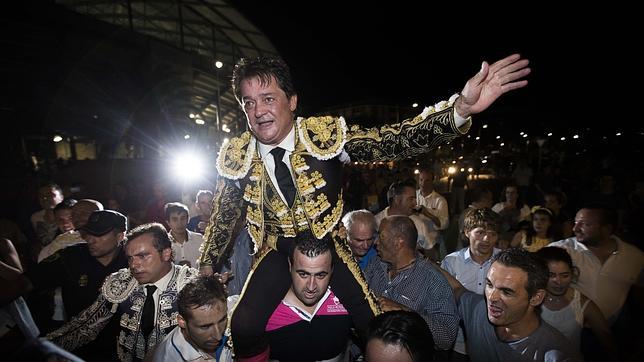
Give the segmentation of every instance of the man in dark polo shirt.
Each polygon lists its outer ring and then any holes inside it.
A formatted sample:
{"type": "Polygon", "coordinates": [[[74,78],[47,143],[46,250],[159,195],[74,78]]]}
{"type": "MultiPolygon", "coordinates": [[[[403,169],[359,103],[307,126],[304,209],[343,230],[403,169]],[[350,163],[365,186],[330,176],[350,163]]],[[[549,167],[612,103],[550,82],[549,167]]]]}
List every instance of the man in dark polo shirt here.
{"type": "Polygon", "coordinates": [[[61,287],[65,312],[67,320],[74,316],[94,302],[106,277],[122,268],[127,267],[127,260],[120,244],[127,228],[127,220],[125,216],[115,211],[108,210],[94,211],[90,216],[88,222],[80,231],[87,243],[76,244],[61,250],[47,258],[13,281],[9,281],[0,293],[0,302],[4,303],[33,290],[43,290],[61,287]]]}
{"type": "Polygon", "coordinates": [[[282,361],[342,361],[350,336],[351,320],[347,311],[330,289],[329,284],[333,270],[332,245],[329,236],[317,241],[311,234],[306,233],[300,236],[289,256],[292,284],[286,295],[270,317],[266,329],[268,335],[270,359],[282,361]]]}

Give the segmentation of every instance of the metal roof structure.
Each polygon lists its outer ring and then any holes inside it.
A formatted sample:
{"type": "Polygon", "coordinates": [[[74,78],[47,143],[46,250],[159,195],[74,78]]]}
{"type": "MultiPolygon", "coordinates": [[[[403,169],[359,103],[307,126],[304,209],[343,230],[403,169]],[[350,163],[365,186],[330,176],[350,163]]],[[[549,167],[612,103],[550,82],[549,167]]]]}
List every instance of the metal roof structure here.
{"type": "Polygon", "coordinates": [[[55,2],[73,11],[161,41],[193,55],[192,68],[192,77],[179,81],[173,90],[174,94],[190,94],[189,98],[177,99],[165,113],[177,118],[186,117],[191,113],[198,117],[215,123],[219,130],[225,124],[229,126],[240,120],[241,114],[236,101],[230,90],[229,77],[232,71],[232,67],[239,58],[263,55],[277,55],[277,51],[266,36],[225,0],[142,0],[112,1],[88,0],[84,1],[72,0],[56,0],[55,2]],[[222,62],[223,66],[219,70],[215,65],[216,60],[222,62]]]}

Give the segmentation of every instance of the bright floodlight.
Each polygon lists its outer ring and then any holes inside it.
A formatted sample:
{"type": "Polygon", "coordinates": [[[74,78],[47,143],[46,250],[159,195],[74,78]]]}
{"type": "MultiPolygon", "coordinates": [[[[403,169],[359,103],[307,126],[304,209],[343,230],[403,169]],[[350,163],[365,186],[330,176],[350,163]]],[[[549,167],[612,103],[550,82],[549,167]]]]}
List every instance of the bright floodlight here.
{"type": "Polygon", "coordinates": [[[184,152],[177,155],[172,161],[171,168],[174,176],[184,181],[195,180],[201,176],[205,167],[205,162],[198,154],[190,152],[184,152]]]}
{"type": "Polygon", "coordinates": [[[223,63],[220,61],[216,61],[215,64],[216,68],[221,69],[223,67],[223,63]]]}
{"type": "Polygon", "coordinates": [[[53,142],[57,143],[63,140],[63,138],[59,135],[55,135],[53,138],[53,142]]]}
{"type": "Polygon", "coordinates": [[[457,169],[455,168],[457,167],[451,166],[448,169],[448,174],[453,175],[451,174],[455,174],[457,169]]]}

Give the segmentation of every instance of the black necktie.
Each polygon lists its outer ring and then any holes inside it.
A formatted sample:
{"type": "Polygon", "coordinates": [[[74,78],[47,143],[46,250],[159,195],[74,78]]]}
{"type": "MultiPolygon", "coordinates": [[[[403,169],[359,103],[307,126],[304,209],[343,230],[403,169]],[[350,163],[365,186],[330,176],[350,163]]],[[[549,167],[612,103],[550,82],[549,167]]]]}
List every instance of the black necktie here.
{"type": "Polygon", "coordinates": [[[294,200],[296,191],[291,174],[287,166],[283,161],[283,157],[285,152],[285,149],[277,147],[270,151],[273,156],[275,163],[275,174],[278,185],[287,202],[288,205],[291,206],[294,200]]]}
{"type": "Polygon", "coordinates": [[[143,306],[142,312],[141,323],[141,330],[144,337],[147,341],[149,335],[154,327],[155,305],[153,295],[157,287],[153,285],[146,286],[147,294],[145,302],[143,306]]]}

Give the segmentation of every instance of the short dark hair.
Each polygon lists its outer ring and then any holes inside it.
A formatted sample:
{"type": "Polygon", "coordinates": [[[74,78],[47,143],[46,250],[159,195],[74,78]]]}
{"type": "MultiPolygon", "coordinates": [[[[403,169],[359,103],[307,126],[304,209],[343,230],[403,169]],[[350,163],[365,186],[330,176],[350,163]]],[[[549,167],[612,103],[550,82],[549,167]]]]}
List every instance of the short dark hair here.
{"type": "Polygon", "coordinates": [[[53,210],[54,212],[62,210],[71,210],[74,205],[78,202],[76,199],[70,198],[64,198],[62,202],[55,206],[53,210]]]}
{"type": "Polygon", "coordinates": [[[402,215],[393,215],[395,216],[390,216],[385,219],[390,224],[389,233],[391,234],[391,238],[402,238],[407,246],[415,250],[417,246],[418,232],[414,223],[409,217],[402,215]]]}
{"type": "Polygon", "coordinates": [[[170,203],[166,203],[164,206],[165,220],[169,220],[171,215],[174,213],[180,213],[182,212],[187,213],[185,214],[189,216],[189,210],[187,206],[181,203],[177,202],[172,202],[170,203]]]}
{"type": "Polygon", "coordinates": [[[153,237],[153,245],[156,250],[160,252],[172,247],[172,243],[170,239],[166,229],[162,224],[158,223],[147,223],[149,224],[144,224],[137,227],[128,232],[125,238],[124,245],[125,247],[131,241],[145,234],[151,234],[153,237]]]}
{"type": "Polygon", "coordinates": [[[528,274],[528,279],[526,289],[530,298],[540,289],[545,289],[549,278],[549,272],[547,267],[541,258],[537,257],[535,253],[532,253],[520,248],[510,248],[502,251],[493,257],[493,263],[497,262],[506,266],[519,268],[528,274]]]}
{"type": "Polygon", "coordinates": [[[392,201],[395,196],[400,196],[406,188],[411,188],[415,190],[417,185],[411,180],[407,180],[405,181],[398,181],[391,184],[387,192],[387,196],[388,204],[391,205],[392,201]]]}
{"type": "Polygon", "coordinates": [[[191,309],[197,308],[206,305],[212,306],[218,302],[223,302],[225,305],[227,295],[225,290],[223,284],[218,281],[217,277],[201,275],[191,279],[178,294],[177,301],[178,311],[181,316],[187,320],[191,318],[191,309]]]}
{"type": "Polygon", "coordinates": [[[241,93],[241,84],[243,80],[255,77],[259,77],[260,81],[262,85],[268,85],[274,77],[278,86],[286,95],[289,99],[296,93],[289,67],[282,59],[271,57],[255,57],[253,58],[244,58],[240,59],[233,69],[232,82],[232,86],[234,94],[240,105],[243,104],[241,93]]]}
{"type": "Polygon", "coordinates": [[[297,235],[295,241],[290,248],[289,259],[292,264],[296,250],[310,258],[316,257],[333,249],[333,245],[332,240],[329,234],[325,235],[322,239],[317,239],[311,232],[303,232],[297,235]]]}
{"type": "Polygon", "coordinates": [[[399,346],[407,351],[414,362],[432,361],[433,357],[434,344],[431,332],[426,322],[417,312],[398,310],[383,313],[372,319],[369,323],[368,336],[367,341],[374,339],[378,339],[388,345],[394,345],[399,346]]]}

